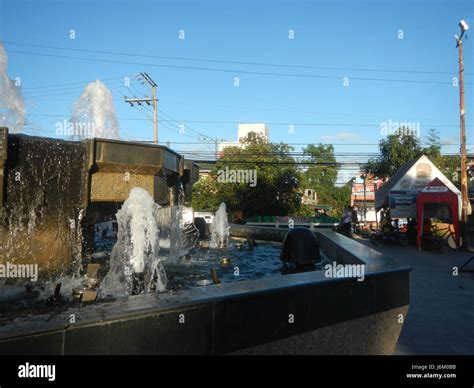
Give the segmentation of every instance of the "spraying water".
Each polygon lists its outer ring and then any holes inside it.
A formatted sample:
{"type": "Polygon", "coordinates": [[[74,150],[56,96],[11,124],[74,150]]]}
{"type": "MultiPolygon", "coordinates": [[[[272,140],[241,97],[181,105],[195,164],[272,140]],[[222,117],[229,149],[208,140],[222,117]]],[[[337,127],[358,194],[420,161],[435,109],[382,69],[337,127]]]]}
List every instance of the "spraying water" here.
{"type": "Polygon", "coordinates": [[[117,296],[121,296],[153,291],[162,291],[166,289],[167,278],[161,260],[158,256],[159,246],[159,231],[156,220],[156,214],[159,208],[147,191],[136,186],[131,190],[128,198],[116,215],[118,226],[118,240],[111,253],[109,272],[102,282],[100,291],[104,295],[111,294],[117,296]]]}
{"type": "Polygon", "coordinates": [[[157,212],[157,222],[160,229],[160,248],[167,253],[167,262],[176,262],[182,256],[186,254],[193,248],[197,241],[199,232],[194,225],[193,220],[194,216],[192,208],[184,206],[185,199],[184,194],[184,189],[181,184],[178,196],[178,206],[161,207],[157,212]]]}
{"type": "Polygon", "coordinates": [[[90,83],[85,87],[84,91],[78,100],[73,104],[71,121],[74,131],[74,137],[78,139],[90,138],[94,137],[112,139],[119,139],[119,129],[114,107],[112,93],[101,81],[97,80],[90,83]]]}
{"type": "Polygon", "coordinates": [[[0,127],[7,127],[12,132],[19,132],[22,128],[25,122],[25,108],[19,84],[9,78],[7,74],[8,57],[2,43],[0,41],[0,127]]]}
{"type": "Polygon", "coordinates": [[[218,209],[215,214],[214,218],[211,225],[211,239],[210,248],[226,248],[228,245],[228,241],[230,235],[226,209],[226,203],[221,203],[218,209]]]}
{"type": "Polygon", "coordinates": [[[191,248],[195,245],[198,237],[198,233],[192,221],[192,209],[179,206],[161,207],[156,213],[158,226],[160,230],[159,245],[162,252],[166,252],[167,258],[167,262],[176,262],[182,256],[188,253],[191,248]]]}

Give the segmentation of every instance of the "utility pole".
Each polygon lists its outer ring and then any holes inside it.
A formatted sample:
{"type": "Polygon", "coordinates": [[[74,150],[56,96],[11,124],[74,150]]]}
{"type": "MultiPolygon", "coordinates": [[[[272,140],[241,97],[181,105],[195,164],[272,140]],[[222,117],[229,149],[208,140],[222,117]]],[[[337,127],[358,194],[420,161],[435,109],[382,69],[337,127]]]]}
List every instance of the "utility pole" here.
{"type": "Polygon", "coordinates": [[[152,89],[152,98],[147,97],[143,98],[129,98],[125,97],[125,102],[129,103],[133,108],[134,104],[141,106],[143,102],[148,105],[152,104],[153,110],[153,117],[154,139],[154,143],[158,145],[158,130],[157,107],[157,103],[158,101],[156,93],[157,84],[155,82],[146,72],[139,73],[143,79],[149,84],[152,89]]]}
{"type": "Polygon", "coordinates": [[[463,245],[468,248],[468,198],[467,175],[467,166],[466,143],[465,120],[464,91],[464,73],[462,39],[464,34],[469,28],[466,22],[462,20],[459,24],[461,31],[460,37],[456,36],[459,58],[459,79],[460,101],[460,145],[461,167],[461,173],[460,171],[461,184],[462,213],[461,213],[463,228],[463,245]]]}
{"type": "Polygon", "coordinates": [[[366,222],[366,180],[367,176],[368,175],[365,174],[361,175],[361,177],[363,180],[363,193],[364,197],[363,204],[363,221],[366,222]]]}

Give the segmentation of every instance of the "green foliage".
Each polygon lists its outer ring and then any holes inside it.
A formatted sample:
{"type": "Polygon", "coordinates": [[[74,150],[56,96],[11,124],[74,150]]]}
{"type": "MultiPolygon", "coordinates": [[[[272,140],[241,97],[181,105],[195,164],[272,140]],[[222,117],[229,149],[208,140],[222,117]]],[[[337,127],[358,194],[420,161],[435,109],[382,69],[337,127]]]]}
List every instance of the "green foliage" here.
{"type": "Polygon", "coordinates": [[[244,141],[244,147],[227,147],[211,172],[212,183],[203,183],[193,190],[193,207],[198,210],[213,209],[221,202],[225,202],[229,210],[242,210],[245,217],[256,215],[285,215],[297,213],[301,206],[301,193],[298,188],[302,176],[294,164],[294,160],[290,155],[292,148],[286,144],[276,144],[268,143],[263,137],[255,136],[248,136],[244,141]],[[248,183],[218,182],[217,178],[226,168],[230,170],[255,170],[257,174],[257,182],[256,187],[251,187],[248,183]]]}
{"type": "Polygon", "coordinates": [[[204,211],[210,211],[215,212],[218,208],[220,203],[217,195],[218,189],[218,185],[216,179],[208,179],[204,178],[195,183],[192,188],[192,206],[195,210],[204,211]]]}
{"type": "Polygon", "coordinates": [[[437,166],[453,184],[460,188],[460,169],[461,159],[459,155],[445,155],[440,158],[440,160],[435,163],[437,166]]]}
{"type": "Polygon", "coordinates": [[[404,164],[408,161],[419,156],[423,153],[419,140],[413,132],[401,127],[396,133],[389,135],[385,139],[381,139],[379,143],[379,148],[380,156],[376,158],[371,158],[365,166],[364,169],[366,173],[370,173],[380,178],[390,177],[404,164]]]}
{"type": "Polygon", "coordinates": [[[459,187],[460,183],[459,172],[460,160],[460,156],[454,156],[442,155],[441,150],[441,145],[439,133],[436,129],[430,129],[426,138],[427,147],[421,148],[419,141],[411,132],[402,129],[398,133],[390,135],[380,141],[379,144],[380,157],[369,160],[364,169],[368,173],[372,173],[379,178],[390,177],[405,163],[409,160],[424,154],[456,185],[459,187]]]}
{"type": "Polygon", "coordinates": [[[288,215],[312,217],[314,213],[313,207],[301,203],[302,194],[304,189],[313,189],[317,191],[319,202],[332,206],[332,215],[339,217],[343,208],[350,202],[351,186],[336,187],[338,168],[332,145],[310,145],[303,150],[306,160],[315,163],[324,163],[324,165],[311,165],[304,171],[299,170],[290,154],[293,148],[283,143],[276,144],[268,143],[264,138],[256,136],[249,136],[244,141],[244,147],[227,147],[211,172],[210,178],[201,180],[194,185],[192,206],[197,210],[215,211],[221,202],[225,202],[230,210],[242,210],[245,217],[264,215],[288,215]],[[230,170],[257,170],[257,187],[250,187],[248,183],[229,183],[219,182],[218,177],[226,168],[230,170]]]}
{"type": "Polygon", "coordinates": [[[317,188],[321,186],[328,187],[333,187],[337,179],[338,168],[336,165],[336,159],[334,155],[334,149],[333,145],[325,145],[321,144],[317,145],[312,144],[304,148],[303,152],[306,157],[307,161],[318,163],[335,163],[331,165],[326,164],[318,165],[310,165],[304,175],[304,182],[308,187],[305,188],[317,188]]]}
{"type": "Polygon", "coordinates": [[[460,156],[442,155],[441,150],[441,145],[439,133],[436,129],[430,129],[426,141],[428,146],[424,148],[423,153],[445,174],[447,178],[451,180],[454,184],[460,187],[460,175],[459,171],[460,167],[460,156]]]}
{"type": "MultiPolygon", "coordinates": [[[[304,188],[316,190],[319,203],[330,205],[333,209],[331,215],[337,217],[341,215],[344,208],[350,203],[351,185],[336,186],[339,167],[336,161],[333,145],[311,144],[302,150],[306,161],[319,164],[311,164],[304,170],[299,170],[290,154],[293,148],[283,143],[275,144],[269,143],[262,137],[251,134],[244,141],[243,147],[227,147],[211,172],[209,179],[201,179],[193,187],[193,196],[192,205],[196,210],[215,211],[221,202],[225,202],[230,210],[242,210],[245,217],[263,215],[290,215],[310,217],[314,215],[312,206],[300,204],[304,188]],[[230,170],[257,170],[257,186],[252,188],[248,183],[219,182],[217,178],[226,167],[230,170]]],[[[371,173],[378,177],[390,177],[404,164],[409,160],[424,154],[454,183],[459,185],[459,170],[460,160],[458,156],[446,156],[441,154],[440,138],[437,130],[430,129],[426,139],[427,147],[422,148],[418,139],[411,131],[402,128],[396,133],[388,136],[379,142],[380,157],[369,160],[364,169],[366,173],[371,173]]]]}
{"type": "Polygon", "coordinates": [[[426,137],[426,142],[428,146],[423,149],[423,152],[435,165],[439,165],[443,158],[441,151],[441,146],[439,134],[437,130],[432,128],[433,129],[429,129],[429,133],[426,137]]]}
{"type": "Polygon", "coordinates": [[[302,185],[304,189],[313,189],[317,191],[318,199],[319,203],[330,205],[333,209],[331,212],[333,216],[338,217],[342,214],[343,208],[350,203],[351,187],[347,186],[339,187],[335,186],[339,168],[336,162],[333,145],[317,144],[319,145],[308,145],[303,151],[305,156],[307,156],[307,161],[323,164],[319,165],[310,165],[304,173],[302,185]]]}

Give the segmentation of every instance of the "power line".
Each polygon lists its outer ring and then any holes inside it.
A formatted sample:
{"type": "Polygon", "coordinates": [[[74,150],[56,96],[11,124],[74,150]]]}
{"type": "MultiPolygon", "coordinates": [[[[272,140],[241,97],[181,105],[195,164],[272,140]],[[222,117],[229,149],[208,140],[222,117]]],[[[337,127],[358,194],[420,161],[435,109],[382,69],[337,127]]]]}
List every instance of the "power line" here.
{"type": "MultiPolygon", "coordinates": [[[[310,126],[340,126],[373,127],[380,125],[374,124],[324,123],[298,123],[293,125],[310,126]]],[[[306,143],[284,143],[290,145],[303,145],[301,146],[312,144],[341,145],[354,146],[377,146],[378,143],[348,143],[343,142],[339,143],[331,142],[326,142],[316,141],[318,142],[306,143]]],[[[42,116],[47,117],[68,118],[69,115],[37,113],[28,113],[27,116],[42,116]]],[[[127,121],[148,121],[152,118],[117,117],[117,119],[127,121]]],[[[203,121],[201,120],[197,122],[204,123],[241,124],[244,122],[216,121],[203,121]]],[[[427,125],[427,127],[447,127],[445,128],[458,127],[455,125],[432,124],[427,125]]],[[[169,122],[171,126],[175,122],[179,122],[178,120],[172,119],[168,120],[164,118],[159,121],[163,123],[169,122]]],[[[206,144],[205,142],[201,141],[196,143],[190,142],[181,142],[181,144],[206,144]]],[[[269,125],[289,125],[289,123],[276,123],[270,122],[269,125]]],[[[205,135],[198,132],[197,133],[206,138],[213,139],[211,136],[205,135]]],[[[460,144],[441,144],[441,146],[455,146],[460,144]]],[[[184,120],[180,122],[196,122],[192,120],[184,120]]],[[[428,143],[421,142],[422,145],[428,143]]],[[[468,144],[469,146],[473,146],[474,144],[468,144]]],[[[177,144],[180,142],[171,142],[177,144]]],[[[230,144],[235,142],[226,142],[230,144]]],[[[214,144],[213,142],[208,144],[214,144]]]]}
{"type": "MultiPolygon", "coordinates": [[[[30,44],[10,42],[2,42],[6,44],[21,46],[70,51],[114,55],[162,59],[171,60],[176,60],[202,62],[243,65],[273,67],[292,68],[320,70],[337,70],[350,71],[373,72],[398,73],[427,74],[455,74],[455,72],[437,71],[406,70],[384,69],[362,68],[337,67],[331,66],[321,66],[297,65],[256,62],[228,60],[223,60],[204,58],[177,57],[175,56],[164,56],[148,54],[141,54],[126,52],[100,50],[84,49],[64,47],[41,45],[30,44]]],[[[474,73],[465,73],[470,75],[474,73]]]]}
{"type": "MultiPolygon", "coordinates": [[[[186,129],[192,133],[201,137],[206,138],[204,139],[209,139],[215,142],[215,141],[219,140],[213,137],[194,130],[188,126],[185,126],[184,129],[186,129]]],[[[180,125],[178,128],[181,130],[183,127],[181,123],[183,123],[182,122],[176,119],[161,109],[160,112],[173,121],[179,123],[180,125]]]]}
{"type": "MultiPolygon", "coordinates": [[[[292,125],[297,126],[338,126],[345,127],[343,126],[360,127],[380,127],[380,124],[376,124],[362,123],[358,124],[354,123],[308,123],[274,122],[266,122],[267,125],[284,126],[292,125]]],[[[200,120],[191,120],[163,119],[159,121],[162,122],[194,123],[221,124],[250,124],[255,122],[235,121],[222,121],[200,120]]],[[[458,125],[436,124],[431,123],[423,125],[426,127],[451,128],[456,128],[458,125]]],[[[27,115],[32,115],[50,117],[70,117],[67,115],[52,114],[30,113],[27,115]]],[[[125,117],[121,117],[120,120],[132,120],[142,121],[147,119],[125,117]]],[[[355,143],[358,144],[370,145],[372,143],[355,143]]],[[[211,136],[205,135],[201,135],[205,137],[212,138],[211,136]]],[[[345,144],[353,144],[351,143],[342,143],[345,144]]]]}
{"type": "MultiPolygon", "coordinates": [[[[143,66],[147,66],[164,68],[185,69],[191,70],[220,72],[236,74],[248,74],[270,76],[293,77],[320,79],[329,79],[340,80],[344,78],[340,76],[315,75],[303,74],[278,73],[272,72],[263,72],[232,69],[222,69],[190,66],[170,65],[151,63],[134,62],[93,58],[68,56],[66,55],[39,53],[27,52],[14,50],[10,50],[9,53],[50,57],[87,61],[107,63],[143,66]]],[[[446,81],[409,80],[405,79],[372,78],[361,77],[346,77],[350,80],[363,81],[396,82],[422,84],[439,84],[452,85],[452,82],[446,81]]],[[[464,83],[468,85],[472,83],[464,83]]]]}
{"type": "MultiPolygon", "coordinates": [[[[360,146],[378,146],[380,143],[337,143],[317,142],[311,143],[285,143],[286,145],[295,146],[304,146],[317,144],[328,145],[337,145],[360,146]]],[[[168,143],[177,144],[187,144],[191,145],[206,144],[212,144],[214,143],[197,142],[175,141],[168,141],[168,143]]],[[[441,146],[455,146],[460,144],[441,144],[441,146]]],[[[427,145],[429,144],[421,141],[420,145],[427,145]]],[[[473,144],[467,144],[470,146],[474,146],[474,142],[473,144]]],[[[150,140],[139,140],[145,142],[150,140]]],[[[278,143],[269,143],[272,144],[280,144],[278,143]]]]}
{"type": "MultiPolygon", "coordinates": [[[[74,94],[84,89],[87,84],[86,85],[78,86],[65,87],[65,88],[52,89],[43,91],[33,91],[28,93],[33,93],[31,94],[25,93],[24,98],[41,98],[49,96],[60,95],[74,94]],[[42,93],[40,92],[46,93],[48,94],[34,94],[37,93],[42,93]],[[50,92],[54,94],[49,94],[50,92]],[[55,93],[57,92],[62,92],[60,93],[55,93]]],[[[122,84],[119,81],[118,83],[106,84],[104,84],[110,88],[114,85],[118,85],[122,84]]]]}
{"type": "MultiPolygon", "coordinates": [[[[291,112],[310,114],[324,115],[345,116],[376,117],[384,117],[397,116],[395,115],[388,114],[382,115],[365,115],[338,113],[330,113],[310,111],[305,111],[299,110],[289,107],[289,109],[276,108],[260,108],[252,107],[252,109],[268,111],[276,111],[280,112],[284,110],[291,112]]],[[[32,95],[34,96],[28,95],[24,98],[42,98],[52,96],[59,96],[73,94],[76,92],[68,92],[66,93],[48,94],[32,95]]],[[[227,108],[236,109],[248,109],[250,108],[244,107],[227,106],[227,108]]],[[[122,81],[118,83],[106,84],[107,86],[112,85],[122,85],[122,81]]],[[[212,109],[218,108],[223,106],[212,105],[212,109]]],[[[140,95],[143,92],[139,92],[132,84],[130,86],[137,91],[140,95]]],[[[419,122],[424,119],[417,119],[411,121],[419,122]]],[[[48,93],[56,90],[45,90],[46,93],[48,93]]],[[[127,89],[134,95],[134,91],[133,93],[127,85],[127,89]]],[[[84,86],[77,86],[78,90],[84,86]]],[[[94,82],[92,81],[85,81],[85,83],[90,82],[94,82]]],[[[285,108],[285,105],[281,105],[281,107],[285,108]]],[[[67,84],[57,84],[60,85],[69,85],[67,84]]],[[[183,122],[184,121],[175,120],[179,122],[183,122]]],[[[71,83],[72,85],[77,83],[71,83]]],[[[114,77],[117,78],[122,78],[120,77],[114,77]]],[[[227,123],[225,122],[219,122],[222,123],[227,123]]],[[[56,91],[61,91],[59,89],[56,91]]],[[[104,79],[100,81],[104,81],[104,79]]],[[[67,90],[68,88],[64,89],[67,90]]]]}
{"type": "MultiPolygon", "coordinates": [[[[360,157],[375,157],[380,156],[380,153],[339,152],[334,152],[334,156],[337,158],[360,157]]],[[[214,151],[184,150],[175,150],[180,153],[198,156],[201,155],[214,155],[214,151]]],[[[257,156],[255,155],[263,156],[267,155],[272,156],[282,156],[280,152],[270,153],[255,153],[247,154],[243,153],[238,156],[257,156]]],[[[23,129],[28,132],[51,133],[56,133],[55,131],[38,128],[33,129],[23,129]]],[[[162,141],[162,143],[179,144],[187,144],[204,145],[200,142],[188,142],[166,141],[162,141]]],[[[304,154],[301,152],[291,152],[287,154],[282,155],[291,157],[304,154]]],[[[242,160],[227,160],[219,159],[219,160],[231,163],[242,163],[242,160]]],[[[133,139],[130,141],[148,143],[153,142],[148,140],[133,139]]],[[[291,143],[288,145],[304,145],[317,144],[319,143],[291,143]]],[[[458,153],[444,153],[443,156],[458,156],[458,153]]],[[[259,161],[246,160],[246,164],[255,163],[259,161]]],[[[360,164],[360,161],[355,160],[350,163],[354,164],[360,164]]],[[[176,132],[174,129],[166,125],[166,128],[176,132]]],[[[308,164],[308,161],[299,161],[303,164],[308,164]]],[[[206,160],[198,160],[202,163],[206,162],[206,160]]],[[[326,143],[326,145],[335,145],[331,143],[326,143]]],[[[344,143],[343,143],[340,145],[349,145],[344,143]]],[[[376,146],[377,144],[368,144],[376,146]]],[[[468,146],[474,145],[474,144],[468,144],[468,146]]],[[[206,144],[214,144],[212,143],[203,143],[206,144]]],[[[361,145],[359,144],[351,144],[354,145],[361,145]]]]}
{"type": "Polygon", "coordinates": [[[76,85],[82,85],[99,80],[103,82],[106,81],[114,80],[118,79],[122,79],[124,77],[112,77],[110,78],[106,78],[91,80],[79,82],[66,83],[60,84],[54,84],[38,86],[30,87],[26,88],[22,88],[22,90],[27,91],[25,90],[44,89],[58,87],[76,85]]]}
{"type": "Polygon", "coordinates": [[[225,163],[234,164],[240,164],[263,165],[309,165],[332,166],[353,166],[355,167],[366,163],[362,162],[323,162],[301,161],[259,161],[237,160],[227,160],[220,159],[216,160],[198,160],[202,163],[217,164],[227,164],[225,163]]]}
{"type": "MultiPolygon", "coordinates": [[[[265,124],[279,126],[287,126],[291,125],[296,126],[339,126],[346,127],[350,126],[355,127],[380,127],[380,123],[378,124],[360,123],[311,123],[289,122],[265,122],[265,124]]],[[[175,121],[183,123],[191,123],[214,124],[252,124],[257,121],[228,121],[206,120],[176,120],[175,121]]],[[[424,127],[436,127],[457,128],[457,125],[437,124],[429,123],[424,125],[424,127]]],[[[400,124],[414,123],[410,121],[400,121],[399,124],[400,124]]]]}

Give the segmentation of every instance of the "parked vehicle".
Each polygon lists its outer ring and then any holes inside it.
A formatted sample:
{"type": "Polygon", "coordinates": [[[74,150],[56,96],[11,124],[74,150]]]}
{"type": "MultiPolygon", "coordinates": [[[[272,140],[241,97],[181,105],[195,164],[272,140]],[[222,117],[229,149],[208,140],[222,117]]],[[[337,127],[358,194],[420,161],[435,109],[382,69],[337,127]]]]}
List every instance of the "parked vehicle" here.
{"type": "Polygon", "coordinates": [[[408,239],[405,233],[401,233],[399,230],[395,230],[387,234],[380,230],[376,230],[371,234],[370,239],[371,243],[376,246],[380,244],[384,244],[389,246],[393,243],[397,243],[401,246],[408,246],[408,239]]]}
{"type": "Polygon", "coordinates": [[[210,212],[194,212],[194,218],[199,218],[197,217],[203,218],[206,222],[208,224],[212,224],[213,219],[214,217],[214,213],[210,212]]]}

